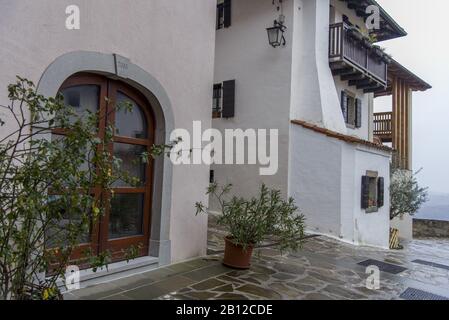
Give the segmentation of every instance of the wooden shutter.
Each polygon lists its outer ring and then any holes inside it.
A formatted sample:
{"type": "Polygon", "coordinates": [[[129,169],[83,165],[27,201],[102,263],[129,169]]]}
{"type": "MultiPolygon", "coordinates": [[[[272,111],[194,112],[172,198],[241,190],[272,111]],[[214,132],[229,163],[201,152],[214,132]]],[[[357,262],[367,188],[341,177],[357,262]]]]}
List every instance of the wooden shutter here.
{"type": "Polygon", "coordinates": [[[384,206],[384,198],[385,192],[384,183],[384,179],[385,178],[382,177],[378,178],[378,184],[377,204],[378,208],[380,208],[384,206]]]}
{"type": "Polygon", "coordinates": [[[360,99],[356,99],[356,119],[355,124],[356,128],[361,128],[362,126],[362,100],[360,99]]]}
{"type": "Polygon", "coordinates": [[[227,28],[231,26],[231,0],[224,0],[224,5],[223,3],[224,9],[224,27],[227,28]]]}
{"type": "Polygon", "coordinates": [[[215,181],[215,174],[214,170],[210,170],[210,181],[209,179],[210,184],[214,183],[215,181]]]}
{"type": "Polygon", "coordinates": [[[235,114],[235,80],[229,80],[231,81],[227,81],[223,82],[223,93],[222,112],[222,117],[225,118],[233,118],[235,114]]]}
{"type": "Polygon", "coordinates": [[[361,205],[362,209],[368,209],[369,207],[369,191],[370,177],[366,176],[363,176],[362,179],[361,201],[361,205]]]}
{"type": "Polygon", "coordinates": [[[216,29],[218,30],[223,28],[224,26],[224,16],[223,3],[221,3],[217,5],[216,20],[216,29]]]}
{"type": "Polygon", "coordinates": [[[341,107],[345,123],[348,123],[348,102],[347,95],[345,91],[342,91],[341,94],[341,107]]]}

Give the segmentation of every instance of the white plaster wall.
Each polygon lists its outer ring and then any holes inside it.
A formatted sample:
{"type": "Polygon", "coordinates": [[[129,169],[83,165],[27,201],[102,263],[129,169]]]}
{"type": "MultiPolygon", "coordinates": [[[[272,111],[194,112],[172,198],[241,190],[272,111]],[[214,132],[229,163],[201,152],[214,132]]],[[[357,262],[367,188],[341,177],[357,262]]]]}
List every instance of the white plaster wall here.
{"type": "Polygon", "coordinates": [[[341,112],[340,101],[329,66],[329,0],[304,0],[300,1],[296,0],[294,10],[300,10],[301,14],[295,13],[295,30],[293,58],[293,77],[297,80],[291,83],[296,87],[292,87],[291,117],[313,123],[331,130],[346,134],[347,130],[341,112]]]}
{"type": "Polygon", "coordinates": [[[399,230],[399,237],[402,239],[408,240],[412,240],[413,238],[413,225],[414,221],[413,217],[408,214],[407,214],[402,217],[397,217],[391,221],[390,226],[391,224],[391,228],[394,228],[399,230]]]}
{"type": "Polygon", "coordinates": [[[387,153],[373,149],[360,146],[355,149],[355,167],[347,167],[346,170],[354,172],[355,187],[353,200],[354,206],[354,239],[356,244],[363,245],[368,245],[389,249],[389,236],[390,220],[389,216],[390,200],[389,196],[390,174],[390,157],[387,153]],[[380,177],[384,177],[385,181],[385,195],[384,206],[374,213],[367,213],[361,209],[361,177],[366,175],[366,170],[377,171],[380,177]]]}
{"type": "Polygon", "coordinates": [[[342,142],[339,142],[341,146],[341,162],[342,166],[341,171],[341,191],[342,197],[340,211],[341,209],[341,223],[340,238],[351,243],[355,243],[355,229],[354,222],[355,220],[354,203],[353,199],[361,196],[361,192],[357,192],[356,185],[355,174],[354,170],[356,166],[356,158],[354,150],[354,145],[342,142]]]}
{"type": "Polygon", "coordinates": [[[213,127],[221,130],[239,128],[278,128],[280,133],[279,156],[279,173],[272,177],[260,177],[258,166],[212,165],[216,179],[220,184],[233,183],[235,193],[246,196],[254,194],[258,187],[262,182],[285,191],[287,187],[288,166],[289,118],[304,120],[326,128],[365,139],[369,139],[369,95],[365,95],[362,90],[356,90],[357,97],[363,100],[362,128],[358,129],[347,128],[342,115],[340,103],[340,91],[348,88],[347,83],[333,77],[329,68],[328,51],[329,23],[329,0],[288,0],[284,2],[284,12],[288,29],[286,33],[287,47],[274,49],[269,46],[265,29],[270,26],[278,14],[270,1],[244,0],[234,0],[232,10],[232,26],[218,31],[216,37],[215,83],[236,79],[236,108],[235,119],[213,119],[213,127]]]}
{"type": "Polygon", "coordinates": [[[288,168],[288,135],[289,119],[292,48],[293,24],[292,14],[294,0],[284,1],[284,13],[286,17],[286,39],[287,43],[286,47],[273,48],[269,45],[266,28],[273,26],[273,22],[279,15],[271,1],[249,0],[232,0],[232,27],[216,30],[215,83],[236,79],[235,117],[231,119],[213,119],[212,126],[223,132],[227,129],[279,129],[279,169],[277,174],[273,176],[260,176],[259,171],[260,165],[212,165],[216,180],[219,184],[230,183],[234,185],[232,193],[243,196],[250,196],[255,194],[262,183],[266,183],[270,187],[279,189],[287,194],[288,168]]]}
{"type": "Polygon", "coordinates": [[[291,136],[290,153],[289,196],[293,197],[306,218],[306,226],[309,231],[333,236],[339,238],[340,234],[341,217],[340,213],[341,201],[341,186],[342,182],[341,177],[341,146],[338,140],[332,139],[297,125],[291,125],[290,132],[291,136]]]}
{"type": "Polygon", "coordinates": [[[290,158],[289,195],[293,197],[306,217],[307,229],[314,233],[324,234],[357,245],[366,245],[384,248],[388,248],[390,223],[389,218],[389,202],[388,191],[385,194],[385,205],[376,213],[367,214],[361,208],[361,177],[365,175],[367,170],[377,171],[381,177],[385,177],[385,190],[389,189],[389,158],[388,154],[378,150],[341,141],[310,130],[297,125],[291,125],[290,158]]]}
{"type": "MultiPolygon", "coordinates": [[[[6,86],[15,80],[15,75],[26,77],[37,83],[46,68],[58,57],[69,52],[82,50],[106,53],[116,53],[126,57],[152,75],[160,82],[168,94],[172,106],[175,119],[175,127],[191,130],[193,120],[201,120],[205,128],[210,126],[210,109],[212,94],[214,49],[215,37],[215,2],[207,0],[150,0],[98,0],[94,1],[84,0],[73,1],[69,0],[1,0],[0,7],[2,18],[0,26],[0,103],[7,104],[6,86]],[[65,28],[65,7],[75,3],[81,8],[81,30],[71,32],[65,28]]],[[[208,183],[209,170],[208,166],[174,167],[171,213],[171,241],[172,261],[178,261],[206,253],[207,218],[203,216],[194,217],[194,203],[200,200],[207,201],[204,191],[208,183]]],[[[2,127],[0,134],[6,132],[2,127]]]]}

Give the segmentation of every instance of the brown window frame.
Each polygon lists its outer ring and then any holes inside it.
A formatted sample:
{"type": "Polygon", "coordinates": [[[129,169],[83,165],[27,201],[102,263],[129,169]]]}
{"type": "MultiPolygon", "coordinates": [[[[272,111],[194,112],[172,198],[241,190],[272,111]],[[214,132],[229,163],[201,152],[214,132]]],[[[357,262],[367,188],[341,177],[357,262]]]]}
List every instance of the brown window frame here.
{"type": "MultiPolygon", "coordinates": [[[[134,246],[139,247],[138,256],[149,256],[149,242],[151,231],[151,216],[154,162],[150,158],[145,169],[145,184],[141,187],[111,188],[114,194],[144,194],[142,235],[132,236],[115,239],[109,239],[109,223],[111,210],[110,206],[105,206],[105,213],[96,224],[92,226],[90,243],[82,244],[75,250],[72,256],[73,261],[81,262],[81,267],[89,267],[79,260],[86,249],[90,249],[96,254],[109,250],[112,255],[112,262],[125,260],[124,249],[134,246]]],[[[107,126],[115,122],[115,102],[117,98],[117,93],[121,92],[135,102],[140,108],[145,116],[147,127],[147,138],[143,139],[114,135],[112,141],[108,146],[111,156],[114,151],[114,143],[121,143],[129,145],[137,145],[146,147],[147,152],[150,152],[154,142],[155,130],[155,119],[150,102],[139,91],[120,81],[111,79],[101,75],[80,73],[72,76],[63,83],[60,90],[83,85],[95,85],[100,88],[99,105],[99,112],[98,137],[104,141],[107,126]]],[[[111,194],[100,188],[94,186],[91,191],[97,201],[108,202],[105,200],[110,200],[111,194]]],[[[58,129],[53,129],[51,134],[66,135],[65,131],[58,129]]]]}

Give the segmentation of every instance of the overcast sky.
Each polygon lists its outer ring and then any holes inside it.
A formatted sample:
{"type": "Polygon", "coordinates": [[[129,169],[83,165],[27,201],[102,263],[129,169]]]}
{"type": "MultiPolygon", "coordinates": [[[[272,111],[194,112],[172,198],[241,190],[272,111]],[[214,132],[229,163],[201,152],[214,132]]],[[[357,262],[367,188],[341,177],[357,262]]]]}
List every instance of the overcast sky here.
{"type": "Polygon", "coordinates": [[[449,193],[449,45],[448,24],[449,0],[429,0],[425,1],[411,0],[378,0],[379,4],[408,32],[408,36],[381,43],[395,59],[434,87],[430,91],[414,93],[413,108],[413,160],[414,170],[423,169],[419,176],[420,183],[424,186],[428,186],[431,192],[449,193]]]}

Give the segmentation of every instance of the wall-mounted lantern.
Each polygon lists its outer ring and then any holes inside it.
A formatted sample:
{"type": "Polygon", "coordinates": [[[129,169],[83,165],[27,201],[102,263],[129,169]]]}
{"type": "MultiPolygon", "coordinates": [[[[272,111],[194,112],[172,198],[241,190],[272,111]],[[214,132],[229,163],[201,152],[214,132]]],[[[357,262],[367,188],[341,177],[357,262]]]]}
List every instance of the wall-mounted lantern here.
{"type": "Polygon", "coordinates": [[[275,20],[274,23],[273,27],[267,28],[268,37],[269,43],[271,46],[275,48],[281,46],[285,46],[286,44],[286,40],[284,36],[284,32],[285,32],[287,28],[284,24],[285,18],[286,17],[281,14],[278,20],[275,20]]]}

